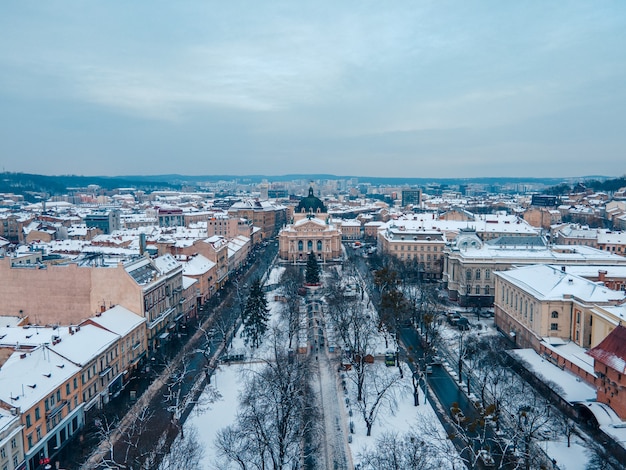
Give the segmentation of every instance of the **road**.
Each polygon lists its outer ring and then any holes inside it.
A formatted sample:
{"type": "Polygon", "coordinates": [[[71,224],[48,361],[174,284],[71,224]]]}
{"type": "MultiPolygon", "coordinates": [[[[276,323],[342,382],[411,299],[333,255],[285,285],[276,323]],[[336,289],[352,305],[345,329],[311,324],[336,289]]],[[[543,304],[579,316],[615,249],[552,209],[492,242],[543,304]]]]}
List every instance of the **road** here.
{"type": "MultiPolygon", "coordinates": [[[[175,436],[177,428],[172,426],[171,415],[163,404],[164,389],[170,374],[165,372],[153,377],[153,383],[143,393],[133,408],[128,396],[128,387],[120,397],[119,406],[120,423],[110,441],[98,444],[91,442],[95,450],[82,468],[101,468],[101,455],[113,444],[116,456],[124,455],[128,444],[123,441],[130,439],[125,434],[125,428],[130,429],[136,420],[137,407],[143,403],[153,410],[153,414],[141,436],[143,445],[152,446],[159,440],[159,436],[167,434],[169,443],[175,436]]],[[[226,328],[215,328],[215,333],[209,340],[211,364],[215,364],[221,351],[231,340],[240,312],[238,303],[237,282],[243,285],[254,277],[262,277],[271,265],[277,251],[277,244],[273,243],[263,250],[256,249],[250,262],[239,273],[232,273],[232,277],[225,288],[205,305],[199,315],[203,330],[211,330],[217,324],[230,326],[226,328]]],[[[182,396],[187,395],[193,388],[195,393],[201,393],[201,387],[194,386],[205,378],[206,358],[200,351],[207,350],[207,338],[202,331],[198,330],[184,342],[177,342],[167,349],[178,356],[163,358],[180,368],[182,358],[184,354],[186,365],[186,373],[179,383],[182,388],[182,396]]],[[[63,455],[63,464],[69,464],[70,468],[78,468],[84,460],[85,442],[77,446],[66,446],[67,451],[63,455]],[[75,453],[70,449],[78,449],[75,453]]],[[[186,407],[181,416],[181,422],[185,419],[192,407],[186,407]]],[[[158,373],[160,368],[151,367],[150,374],[158,373]]],[[[92,435],[96,434],[97,430],[86,430],[92,435]]],[[[148,449],[135,449],[140,452],[148,449]]]]}

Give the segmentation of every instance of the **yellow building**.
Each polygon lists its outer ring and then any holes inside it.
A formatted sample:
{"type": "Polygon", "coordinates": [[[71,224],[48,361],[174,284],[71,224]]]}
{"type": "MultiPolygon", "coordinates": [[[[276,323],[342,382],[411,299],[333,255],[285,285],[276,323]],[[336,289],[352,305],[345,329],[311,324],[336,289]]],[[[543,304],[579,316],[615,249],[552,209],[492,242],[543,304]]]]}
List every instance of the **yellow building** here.
{"type": "Polygon", "coordinates": [[[14,352],[0,369],[0,401],[4,408],[15,409],[21,420],[23,443],[26,465],[29,470],[35,470],[44,462],[55,455],[83,426],[84,420],[80,378],[81,368],[57,353],[45,345],[41,345],[32,349],[21,349],[14,352]]]}
{"type": "Polygon", "coordinates": [[[444,249],[446,245],[446,237],[442,232],[434,230],[410,229],[404,226],[398,226],[392,225],[378,232],[378,252],[391,255],[407,263],[413,263],[417,268],[424,279],[441,279],[444,260],[444,249]]]}
{"type": "Polygon", "coordinates": [[[626,292],[615,291],[579,276],[567,272],[567,267],[560,268],[546,265],[532,265],[495,273],[495,289],[494,310],[496,326],[511,337],[519,347],[541,350],[541,342],[547,338],[555,338],[565,341],[571,341],[583,348],[594,347],[602,341],[614,326],[615,319],[610,319],[610,315],[600,314],[608,308],[626,300],[626,292]]]}

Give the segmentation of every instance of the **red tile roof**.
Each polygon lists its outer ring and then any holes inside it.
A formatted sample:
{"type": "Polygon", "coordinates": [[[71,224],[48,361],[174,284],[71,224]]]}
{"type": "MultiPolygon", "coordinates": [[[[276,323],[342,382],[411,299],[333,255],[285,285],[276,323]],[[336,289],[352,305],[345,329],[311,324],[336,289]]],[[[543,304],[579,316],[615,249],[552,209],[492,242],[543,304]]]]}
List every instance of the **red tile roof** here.
{"type": "Polygon", "coordinates": [[[597,361],[621,373],[626,373],[626,328],[620,325],[615,328],[604,340],[595,347],[586,352],[597,361]]]}

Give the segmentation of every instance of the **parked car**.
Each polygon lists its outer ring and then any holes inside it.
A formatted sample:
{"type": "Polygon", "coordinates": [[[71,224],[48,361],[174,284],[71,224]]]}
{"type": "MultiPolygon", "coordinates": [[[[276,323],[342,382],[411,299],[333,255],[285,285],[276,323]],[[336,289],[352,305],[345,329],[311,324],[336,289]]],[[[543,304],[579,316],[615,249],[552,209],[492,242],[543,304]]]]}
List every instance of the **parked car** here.
{"type": "Polygon", "coordinates": [[[456,326],[457,326],[459,330],[469,330],[470,326],[469,321],[466,317],[459,317],[459,318],[456,322],[456,326]]]}
{"type": "Polygon", "coordinates": [[[458,313],[454,312],[448,312],[447,315],[447,321],[450,325],[455,326],[461,317],[458,313]]]}

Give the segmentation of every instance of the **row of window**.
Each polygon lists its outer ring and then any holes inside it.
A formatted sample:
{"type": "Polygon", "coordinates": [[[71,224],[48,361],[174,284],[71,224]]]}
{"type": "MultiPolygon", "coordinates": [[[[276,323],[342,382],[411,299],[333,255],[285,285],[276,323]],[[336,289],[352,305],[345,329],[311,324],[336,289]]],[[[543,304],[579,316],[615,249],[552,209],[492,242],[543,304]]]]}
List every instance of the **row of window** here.
{"type": "MultiPolygon", "coordinates": [[[[422,263],[425,259],[424,254],[420,254],[418,259],[418,256],[416,253],[410,254],[412,253],[407,253],[406,259],[408,260],[412,259],[416,260],[419,259],[422,263]]],[[[426,261],[431,261],[431,255],[427,253],[426,257],[426,261]]],[[[432,260],[436,262],[438,258],[437,255],[432,255],[432,260]]],[[[400,253],[400,259],[405,259],[405,257],[404,253],[400,253]]],[[[439,259],[443,259],[443,255],[439,257],[439,259]]]]}
{"type": "MultiPolygon", "coordinates": [[[[18,455],[14,455],[13,458],[13,468],[17,468],[19,464],[19,462],[18,455]]],[[[8,464],[4,464],[2,468],[2,470],[8,470],[8,464]]]]}
{"type": "MultiPolygon", "coordinates": [[[[534,319],[534,304],[531,300],[530,304],[528,300],[519,295],[507,287],[502,289],[501,296],[501,301],[513,309],[514,312],[519,316],[523,315],[524,319],[532,323],[534,319]]],[[[558,319],[558,312],[553,312],[554,315],[556,313],[558,319]]]]}
{"type": "MultiPolygon", "coordinates": [[[[476,280],[480,280],[482,276],[482,271],[479,267],[473,270],[472,268],[468,268],[467,270],[466,268],[466,280],[472,280],[473,278],[476,280]]],[[[491,276],[491,271],[489,268],[485,268],[487,269],[484,269],[484,276],[485,280],[490,280],[491,276]]]]}
{"type": "MultiPolygon", "coordinates": [[[[323,244],[321,240],[318,240],[316,243],[317,250],[315,251],[322,251],[323,249],[323,244]]],[[[304,244],[302,240],[299,240],[297,245],[298,247],[298,251],[303,251],[304,249],[304,244]]],[[[307,251],[312,251],[313,249],[313,241],[309,240],[308,242],[307,240],[307,251]]],[[[327,252],[331,248],[327,246],[327,252]]]]}
{"type": "MultiPolygon", "coordinates": [[[[2,447],[1,449],[0,447],[0,459],[4,460],[5,459],[7,458],[7,451],[6,447],[2,447]]],[[[15,437],[14,436],[11,440],[11,449],[16,449],[17,447],[17,441],[15,437]]],[[[18,456],[14,454],[13,459],[14,467],[16,468],[19,462],[18,460],[18,456]]],[[[4,469],[8,468],[6,464],[2,467],[4,469]]]]}
{"type": "MultiPolygon", "coordinates": [[[[404,251],[406,246],[406,251],[413,251],[418,251],[417,246],[418,245],[412,245],[413,249],[411,250],[411,245],[407,246],[405,245],[394,245],[394,251],[404,251]]],[[[425,246],[421,244],[419,252],[420,251],[431,251],[431,245],[427,245],[425,250],[425,246]]],[[[436,246],[432,246],[432,251],[436,252],[438,251],[438,247],[436,246]]],[[[443,253],[443,246],[441,250],[443,253]]]]}

